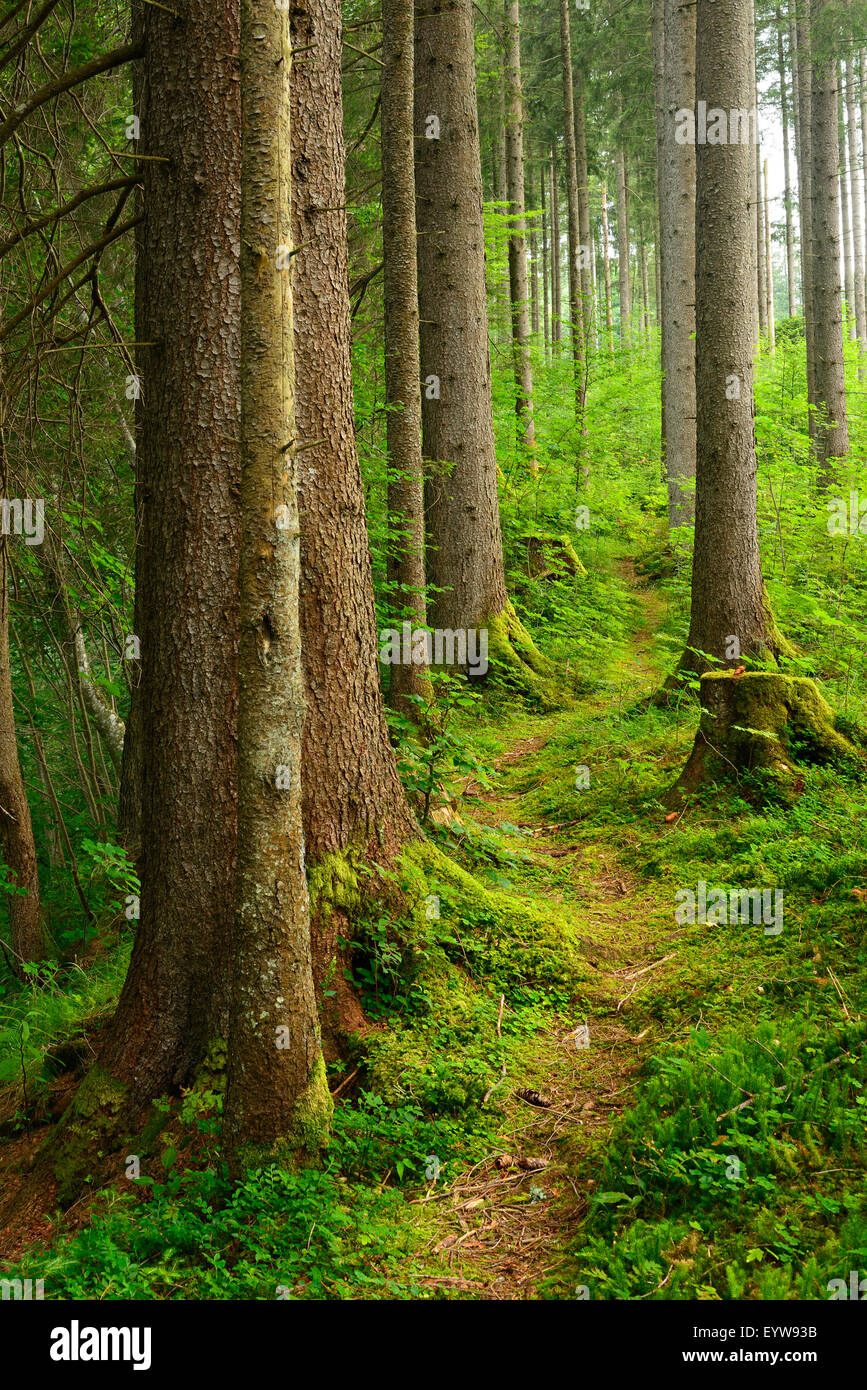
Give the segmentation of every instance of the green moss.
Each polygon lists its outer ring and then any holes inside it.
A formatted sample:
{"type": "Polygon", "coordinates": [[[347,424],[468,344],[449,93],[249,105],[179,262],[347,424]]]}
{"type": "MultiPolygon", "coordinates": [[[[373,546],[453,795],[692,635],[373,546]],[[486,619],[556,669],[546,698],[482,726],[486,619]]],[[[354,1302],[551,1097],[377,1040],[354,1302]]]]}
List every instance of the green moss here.
{"type": "Polygon", "coordinates": [[[102,1143],[111,1148],[116,1147],[118,1122],[126,1100],[126,1087],[99,1067],[94,1065],[84,1078],[50,1142],[48,1156],[58,1187],[58,1198],[62,1205],[68,1205],[79,1197],[102,1143]]]}
{"type": "Polygon", "coordinates": [[[288,1171],[314,1163],[329,1143],[334,1104],[329,1088],[324,1060],[320,1052],[315,1062],[308,1085],[296,1101],[285,1132],[269,1145],[242,1145],[234,1156],[233,1167],[237,1176],[274,1165],[288,1171]]]}
{"type": "Polygon", "coordinates": [[[565,692],[557,689],[556,672],[553,663],[538,650],[510,602],[499,614],[489,616],[485,623],[488,633],[488,659],[494,677],[546,711],[554,709],[564,704],[565,692]]]}
{"type": "Polygon", "coordinates": [[[359,852],[351,847],[342,852],[330,852],[316,862],[307,864],[307,880],[311,903],[311,917],[328,917],[334,909],[342,910],[349,914],[358,910],[361,904],[358,876],[359,852]]]}

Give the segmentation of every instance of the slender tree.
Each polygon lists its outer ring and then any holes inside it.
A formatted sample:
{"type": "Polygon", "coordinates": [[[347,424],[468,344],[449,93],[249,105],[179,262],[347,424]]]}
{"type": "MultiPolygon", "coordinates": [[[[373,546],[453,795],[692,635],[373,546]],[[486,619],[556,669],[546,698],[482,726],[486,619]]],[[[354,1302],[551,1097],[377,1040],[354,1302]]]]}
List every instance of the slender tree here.
{"type": "Polygon", "coordinates": [[[240,0],[240,75],[242,106],[241,204],[241,519],[238,768],[238,859],[234,953],[223,1140],[230,1173],[238,1177],[248,1168],[314,1155],[327,1139],[332,1104],[321,1050],[311,964],[309,905],[305,878],[301,786],[301,745],[304,709],[298,598],[300,564],[294,400],[291,274],[290,113],[291,52],[287,12],[252,0],[240,0]]]}
{"type": "Polygon", "coordinates": [[[786,68],[782,19],[779,6],[775,10],[775,24],[777,36],[783,145],[784,167],[784,201],[786,224],[786,250],[788,313],[790,318],[795,317],[797,310],[792,202],[789,137],[789,110],[786,80],[786,68]]]}
{"type": "Polygon", "coordinates": [[[505,50],[504,74],[506,105],[506,164],[510,222],[508,251],[513,353],[516,393],[517,438],[527,451],[531,471],[536,472],[538,465],[535,452],[535,428],[533,416],[533,381],[530,351],[530,319],[524,191],[524,110],[521,65],[519,0],[505,0],[504,13],[505,50]]]}

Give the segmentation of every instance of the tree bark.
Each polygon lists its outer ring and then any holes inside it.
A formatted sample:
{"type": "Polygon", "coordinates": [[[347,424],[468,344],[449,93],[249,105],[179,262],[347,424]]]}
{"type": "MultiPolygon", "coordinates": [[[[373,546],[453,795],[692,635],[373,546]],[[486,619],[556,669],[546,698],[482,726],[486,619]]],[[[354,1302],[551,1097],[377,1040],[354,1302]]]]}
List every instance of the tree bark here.
{"type": "Polygon", "coordinates": [[[662,253],[662,356],[665,367],[663,399],[663,431],[668,488],[668,516],[670,528],[692,523],[695,501],[691,483],[696,473],[695,250],[695,146],[689,143],[679,144],[675,137],[676,111],[695,109],[695,9],[676,0],[665,0],[664,99],[665,122],[660,213],[662,253]]]}
{"type": "Polygon", "coordinates": [[[845,303],[845,325],[850,340],[855,340],[857,332],[855,304],[852,227],[850,215],[850,185],[844,112],[842,64],[837,64],[837,116],[839,181],[844,273],[845,303]]]}
{"type": "Polygon", "coordinates": [[[581,249],[573,78],[568,0],[560,0],[559,11],[565,169],[566,169],[569,294],[573,374],[576,420],[583,420],[584,351],[585,353],[582,274],[580,265],[581,249]]]}
{"type": "Polygon", "coordinates": [[[559,183],[555,150],[552,146],[550,169],[550,194],[552,245],[551,254],[552,290],[552,354],[557,355],[562,339],[562,298],[561,275],[561,249],[559,183]]]}
{"type": "Polygon", "coordinates": [[[768,161],[765,159],[763,169],[763,184],[764,238],[766,265],[767,307],[767,330],[769,351],[773,355],[775,351],[775,311],[773,269],[771,245],[770,213],[768,183],[768,161]]]}
{"type": "MultiPolygon", "coordinates": [[[[408,620],[414,631],[426,625],[424,498],[422,452],[414,154],[414,62],[412,0],[383,0],[383,60],[381,97],[382,204],[384,280],[384,344],[388,470],[387,504],[390,530],[387,568],[392,610],[398,626],[408,620]]],[[[418,723],[424,713],[417,700],[430,697],[430,683],[422,665],[401,662],[391,665],[389,697],[393,706],[418,723]]]]}
{"type": "Polygon", "coordinates": [[[621,146],[615,150],[615,162],[618,240],[618,287],[621,348],[627,351],[631,343],[631,312],[629,218],[625,152],[621,146]]]}
{"type": "Polygon", "coordinates": [[[805,331],[808,405],[808,428],[811,439],[815,435],[816,417],[814,408],[816,404],[815,337],[815,312],[813,292],[813,262],[814,242],[813,219],[814,203],[812,183],[812,83],[810,33],[809,0],[792,0],[796,18],[795,28],[797,61],[799,150],[798,154],[802,297],[805,331]]]}
{"type": "Polygon", "coordinates": [[[550,293],[549,270],[549,221],[547,207],[547,186],[548,178],[546,162],[542,159],[539,166],[539,178],[541,221],[541,252],[542,264],[541,269],[543,308],[543,334],[545,358],[546,362],[550,362],[550,293]]]}
{"type": "Polygon", "coordinates": [[[424,452],[428,465],[426,495],[429,532],[428,578],[434,592],[430,605],[430,625],[443,629],[480,628],[490,615],[500,613],[507,603],[500,529],[484,278],[484,246],[477,119],[472,7],[470,0],[460,0],[443,12],[437,0],[420,0],[416,10],[416,175],[422,376],[438,375],[441,385],[440,399],[422,398],[424,452]],[[441,139],[424,140],[424,115],[429,112],[439,116],[441,139]]]}
{"type": "Polygon", "coordinates": [[[132,38],[145,42],[145,55],[135,74],[134,95],[142,132],[140,153],[161,157],[142,160],[144,220],[136,231],[136,340],[157,345],[139,350],[140,397],[137,402],[137,494],[142,524],[136,554],[136,633],[141,643],[141,915],[126,981],[101,1049],[99,1067],[126,1087],[125,1113],[139,1118],[152,1098],[190,1083],[212,1040],[224,1032],[227,1015],[236,856],[236,763],[239,513],[239,363],[240,101],[231,55],[238,47],[238,9],[226,0],[189,0],[182,27],[152,6],[135,0],[132,38]]]}
{"type": "MultiPolygon", "coordinates": [[[[336,1055],[345,1036],[367,1026],[358,1001],[346,978],[349,957],[339,941],[351,939],[351,917],[368,881],[355,873],[359,861],[389,862],[419,831],[400,782],[386,726],[378,663],[378,645],[364,495],[354,432],[341,81],[342,34],[340,0],[305,0],[290,11],[293,50],[312,46],[296,66],[292,85],[293,243],[296,247],[294,291],[296,428],[300,450],[299,497],[302,572],[299,596],[307,713],[304,727],[302,784],[306,853],[311,897],[313,966],[327,1054],[336,1055]]],[[[477,198],[481,218],[481,170],[477,144],[477,198]]],[[[484,267],[481,263],[477,293],[485,304],[484,267]]],[[[423,136],[425,114],[439,109],[426,104],[418,113],[423,136]]]]}
{"type": "Polygon", "coordinates": [[[780,85],[784,164],[784,200],[786,223],[786,248],[788,312],[790,318],[795,318],[797,309],[791,179],[790,172],[789,119],[786,80],[786,68],[782,22],[779,5],[775,11],[778,48],[778,66],[780,85]]]}
{"type": "Polygon", "coordinates": [[[867,351],[867,300],[865,296],[864,230],[863,211],[863,170],[859,159],[857,125],[857,109],[853,58],[849,54],[846,59],[845,76],[849,166],[851,173],[851,205],[852,213],[854,301],[856,331],[859,344],[859,376],[864,377],[864,356],[867,351]]]}
{"type": "MultiPolygon", "coordinates": [[[[811,135],[812,166],[811,173],[813,252],[812,259],[816,402],[816,452],[820,465],[846,454],[849,448],[844,367],[839,238],[838,117],[836,62],[818,41],[813,52],[811,135]]],[[[811,28],[822,33],[823,17],[830,0],[811,0],[811,28]]]]}
{"type": "Polygon", "coordinates": [[[314,1155],[327,1139],[332,1104],[321,1051],[311,964],[309,903],[305,878],[301,783],[304,702],[298,596],[300,570],[292,344],[290,138],[291,45],[286,11],[251,0],[240,0],[240,66],[242,102],[241,211],[241,520],[238,763],[238,855],[234,962],[223,1135],[230,1175],[238,1178],[248,1169],[314,1155]]]}
{"type": "Polygon", "coordinates": [[[601,189],[601,207],[603,250],[603,264],[605,295],[607,344],[609,353],[613,353],[613,326],[610,265],[609,250],[609,234],[606,184],[603,181],[601,189]]]}
{"type": "Polygon", "coordinates": [[[504,17],[506,48],[504,70],[506,105],[506,163],[510,221],[509,270],[513,353],[516,394],[515,405],[518,443],[526,450],[531,473],[539,469],[535,451],[535,429],[533,417],[533,382],[530,352],[530,328],[524,189],[523,127],[524,115],[521,69],[519,0],[505,0],[504,17]]]}
{"type": "MultiPolygon", "coordinates": [[[[723,661],[763,654],[768,646],[757,528],[756,456],[753,417],[753,334],[752,311],[755,282],[750,248],[755,236],[755,220],[750,202],[755,162],[750,144],[699,144],[696,149],[696,249],[697,479],[691,615],[688,647],[723,661]]],[[[698,0],[696,15],[696,98],[725,110],[750,109],[755,97],[750,38],[752,0],[698,0]]],[[[683,663],[691,670],[706,670],[707,659],[688,651],[683,663]]]]}

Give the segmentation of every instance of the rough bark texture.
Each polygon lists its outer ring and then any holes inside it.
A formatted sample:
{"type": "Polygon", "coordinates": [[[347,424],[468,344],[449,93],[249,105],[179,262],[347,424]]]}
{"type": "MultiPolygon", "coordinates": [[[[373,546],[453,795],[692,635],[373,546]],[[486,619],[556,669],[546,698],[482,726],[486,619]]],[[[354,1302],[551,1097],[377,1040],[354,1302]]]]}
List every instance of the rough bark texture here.
{"type": "Polygon", "coordinates": [[[538,466],[535,455],[535,430],[533,416],[533,382],[530,352],[530,322],[524,192],[524,165],[523,142],[524,109],[521,72],[519,0],[505,0],[504,15],[506,49],[504,67],[506,107],[506,164],[510,222],[510,232],[508,250],[513,354],[516,393],[517,438],[528,452],[531,471],[535,472],[538,466]]]}
{"type": "Polygon", "coordinates": [[[295,364],[302,567],[300,608],[307,709],[304,731],[302,773],[305,841],[312,905],[312,942],[315,982],[320,992],[329,978],[336,995],[320,999],[324,1037],[330,1052],[340,1036],[365,1026],[362,1012],[344,977],[346,958],[337,941],[350,936],[349,921],[359,899],[354,863],[361,858],[387,862],[418,830],[401,786],[386,728],[378,665],[378,647],[363,487],[355,441],[350,353],[351,327],[348,284],[341,85],[341,25],[339,0],[307,0],[290,11],[293,49],[311,46],[296,66],[292,85],[293,245],[298,246],[294,283],[295,364]]]}
{"type": "MultiPolygon", "coordinates": [[[[736,637],[742,656],[758,655],[768,648],[757,530],[756,460],[753,418],[752,357],[752,312],[755,281],[750,253],[755,227],[751,197],[755,153],[750,144],[697,145],[696,244],[697,483],[691,619],[688,646],[721,660],[732,659],[731,639],[736,637]]],[[[696,19],[696,98],[726,110],[750,108],[755,92],[750,52],[751,0],[698,0],[696,19]]],[[[704,671],[707,661],[688,651],[683,664],[704,671]]]]}
{"type": "Polygon", "coordinates": [[[311,965],[309,905],[305,876],[301,786],[301,754],[304,702],[298,599],[300,561],[294,421],[291,270],[290,119],[291,54],[287,14],[276,7],[240,0],[240,65],[242,104],[241,311],[241,526],[238,757],[238,842],[234,964],[223,1133],[224,1151],[233,1177],[252,1167],[315,1153],[325,1140],[332,1106],[321,1051],[311,965]]]}
{"type": "Polygon", "coordinates": [[[416,176],[422,377],[435,373],[440,379],[441,398],[422,400],[424,452],[428,470],[426,493],[429,540],[426,572],[435,592],[430,605],[430,625],[444,629],[478,628],[507,605],[498,504],[484,274],[484,240],[474,58],[472,5],[469,0],[421,0],[416,9],[416,176]],[[441,139],[424,140],[424,115],[429,112],[440,116],[441,139]]]}
{"type": "MultiPolygon", "coordinates": [[[[811,155],[812,228],[813,240],[812,271],[813,286],[816,407],[816,452],[820,463],[846,454],[849,448],[844,373],[839,231],[838,116],[836,64],[828,49],[827,36],[815,45],[812,70],[811,155]]],[[[821,31],[829,0],[812,0],[811,12],[812,29],[821,31]]]]}
{"type": "Polygon", "coordinates": [[[662,260],[662,358],[665,373],[663,396],[663,432],[668,483],[668,514],[670,527],[690,524],[694,514],[694,490],[688,485],[696,474],[695,260],[695,145],[677,143],[675,118],[677,110],[694,110],[696,98],[695,71],[695,9],[676,0],[666,0],[664,27],[664,110],[663,173],[660,204],[662,260]]]}
{"type": "MultiPolygon", "coordinates": [[[[421,441],[421,414],[414,158],[414,63],[412,0],[383,0],[383,63],[381,97],[382,200],[384,280],[384,347],[387,421],[388,485],[387,500],[391,531],[387,564],[392,610],[398,626],[407,619],[415,630],[426,624],[424,541],[424,486],[421,441]]],[[[426,698],[430,687],[422,666],[400,662],[390,667],[390,703],[414,720],[420,717],[421,709],[410,697],[426,698]]]]}
{"type": "Polygon", "coordinates": [[[137,486],[142,522],[136,557],[136,633],[141,639],[140,715],[142,787],[141,916],[127,979],[101,1051],[100,1066],[128,1088],[127,1105],[136,1114],[156,1095],[190,1082],[210,1043],[226,1022],[234,894],[236,803],[238,496],[239,345],[240,111],[237,69],[238,13],[234,3],[191,0],[181,22],[147,4],[134,5],[134,37],[146,39],[146,55],[137,68],[133,95],[142,130],[141,152],[162,158],[142,161],[144,221],[136,231],[136,339],[158,345],[140,350],[141,396],[137,403],[137,486]]]}

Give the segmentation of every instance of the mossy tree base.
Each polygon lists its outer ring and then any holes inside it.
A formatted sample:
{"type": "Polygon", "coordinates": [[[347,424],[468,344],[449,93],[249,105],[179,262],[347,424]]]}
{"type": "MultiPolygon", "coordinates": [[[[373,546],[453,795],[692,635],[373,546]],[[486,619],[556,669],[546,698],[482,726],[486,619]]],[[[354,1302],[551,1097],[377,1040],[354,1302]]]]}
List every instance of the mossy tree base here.
{"type": "Polygon", "coordinates": [[[507,603],[506,607],[498,614],[488,618],[485,625],[488,631],[488,658],[491,676],[545,712],[560,708],[569,699],[563,678],[559,677],[554,663],[538,650],[511,603],[507,603]]]}
{"type": "Polygon", "coordinates": [[[862,755],[852,742],[838,730],[833,712],[812,680],[775,673],[748,672],[738,676],[732,670],[707,673],[701,677],[702,716],[691,754],[678,780],[665,799],[673,806],[706,783],[738,781],[744,773],[763,775],[779,795],[791,800],[797,793],[800,770],[804,765],[863,765],[862,755]]]}

